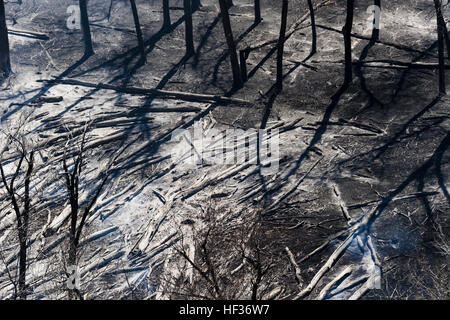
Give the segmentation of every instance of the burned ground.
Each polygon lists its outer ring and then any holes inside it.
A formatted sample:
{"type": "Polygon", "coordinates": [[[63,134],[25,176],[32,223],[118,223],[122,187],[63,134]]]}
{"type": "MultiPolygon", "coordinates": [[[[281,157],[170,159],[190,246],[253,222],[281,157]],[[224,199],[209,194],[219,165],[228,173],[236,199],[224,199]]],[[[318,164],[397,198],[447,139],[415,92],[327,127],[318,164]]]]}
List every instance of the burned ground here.
{"type": "MultiPolygon", "coordinates": [[[[348,88],[343,89],[343,42],[341,30],[345,20],[345,0],[329,1],[316,10],[318,38],[317,53],[308,58],[311,42],[307,1],[290,0],[288,27],[299,21],[303,22],[285,43],[283,92],[272,96],[276,70],[275,44],[251,52],[247,61],[249,80],[241,90],[231,91],[232,76],[217,1],[202,0],[202,8],[193,14],[196,55],[185,60],[183,1],[171,1],[172,32],[162,31],[161,1],[137,1],[144,35],[147,64],[141,65],[128,1],[114,1],[109,21],[107,17],[110,1],[96,1],[89,4],[95,55],[84,60],[81,31],[66,29],[67,9],[75,1],[23,1],[22,5],[7,2],[8,27],[44,33],[47,39],[10,33],[13,75],[4,83],[0,95],[3,132],[13,132],[20,122],[25,136],[38,152],[34,185],[33,216],[28,273],[30,298],[66,298],[64,253],[67,249],[67,198],[61,174],[61,158],[65,150],[73,150],[85,124],[89,122],[87,167],[82,182],[83,200],[92,192],[109,159],[118,156],[114,171],[89,218],[80,253],[81,291],[86,299],[127,298],[131,299],[170,298],[343,299],[361,297],[365,299],[448,299],[449,219],[449,98],[438,96],[437,69],[413,67],[410,63],[437,63],[436,24],[432,4],[423,0],[382,3],[380,41],[371,44],[370,14],[365,11],[372,1],[356,1],[352,59],[371,63],[354,65],[354,79],[348,88]],[[191,170],[178,166],[170,157],[172,131],[181,128],[192,130],[196,121],[209,130],[278,128],[280,132],[280,161],[277,173],[261,177],[257,166],[205,165],[191,170]],[[83,86],[44,81],[55,79],[226,96],[249,101],[250,105],[206,103],[131,94],[83,86]],[[48,97],[62,97],[61,101],[48,102],[48,97]],[[258,280],[258,266],[266,272],[258,280]],[[379,60],[404,63],[390,64],[379,60]],[[335,279],[336,285],[326,288],[335,279]]],[[[278,38],[281,3],[261,0],[263,22],[253,26],[253,0],[235,0],[230,12],[238,49],[278,38]]],[[[5,193],[1,193],[0,232],[2,259],[0,266],[0,296],[4,299],[14,297],[10,271],[16,262],[14,219],[5,193]]],[[[15,158],[13,149],[2,152],[7,169],[15,158]]]]}

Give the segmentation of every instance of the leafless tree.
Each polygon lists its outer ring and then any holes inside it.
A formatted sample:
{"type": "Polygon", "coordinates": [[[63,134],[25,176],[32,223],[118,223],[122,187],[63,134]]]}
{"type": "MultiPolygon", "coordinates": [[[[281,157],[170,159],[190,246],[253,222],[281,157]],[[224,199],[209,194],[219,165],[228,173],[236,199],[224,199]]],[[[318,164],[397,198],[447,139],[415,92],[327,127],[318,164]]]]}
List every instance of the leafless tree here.
{"type": "Polygon", "coordinates": [[[261,18],[261,11],[260,0],[254,0],[254,24],[258,24],[260,23],[262,19],[261,18]]]}
{"type": "Polygon", "coordinates": [[[170,29],[171,23],[170,13],[169,0],[162,0],[163,10],[163,30],[167,30],[166,31],[170,29]]]}
{"type": "Polygon", "coordinates": [[[228,0],[219,0],[220,8],[222,16],[222,19],[225,37],[227,42],[230,58],[231,65],[233,76],[233,88],[238,89],[242,88],[243,82],[237,53],[231,26],[230,18],[228,9],[230,4],[228,0]]]}
{"type": "Polygon", "coordinates": [[[439,66],[439,92],[442,96],[446,94],[445,81],[445,73],[444,50],[444,40],[445,26],[445,22],[442,17],[442,7],[441,0],[434,0],[434,4],[436,13],[437,28],[438,40],[438,44],[439,66]]]}
{"type": "Polygon", "coordinates": [[[281,91],[283,87],[283,62],[284,46],[286,31],[287,24],[288,6],[288,0],[282,0],[282,11],[281,20],[280,33],[277,46],[278,50],[277,57],[277,74],[276,87],[278,91],[281,91]]]}
{"type": "Polygon", "coordinates": [[[185,33],[186,53],[186,57],[191,57],[195,52],[193,38],[193,32],[192,11],[192,0],[185,0],[183,1],[184,7],[185,29],[185,33]]]}
{"type": "Polygon", "coordinates": [[[81,17],[81,24],[83,33],[85,50],[84,57],[88,57],[94,54],[94,51],[92,41],[90,28],[89,24],[89,20],[87,6],[87,0],[79,0],[80,13],[81,17]]]}
{"type": "Polygon", "coordinates": [[[6,22],[5,8],[4,4],[4,0],[0,0],[0,79],[5,78],[10,74],[11,70],[10,58],[9,47],[8,32],[6,22]]]}
{"type": "Polygon", "coordinates": [[[141,56],[141,62],[144,63],[146,62],[146,56],[145,52],[144,43],[139,17],[137,7],[135,1],[136,0],[130,0],[133,16],[138,42],[139,49],[141,56]]]}
{"type": "Polygon", "coordinates": [[[17,146],[18,160],[14,162],[15,168],[10,175],[6,174],[1,160],[0,163],[0,169],[3,186],[6,189],[7,197],[11,203],[13,210],[15,214],[16,226],[18,234],[19,246],[19,266],[17,290],[17,297],[22,300],[26,300],[27,294],[26,274],[27,266],[27,249],[29,237],[29,225],[31,208],[30,187],[34,166],[34,150],[27,150],[29,149],[23,137],[19,138],[9,135],[8,140],[10,143],[17,146]],[[20,184],[16,181],[23,176],[23,180],[20,184]]]}
{"type": "Polygon", "coordinates": [[[310,13],[311,26],[312,32],[312,44],[310,56],[311,54],[311,56],[315,54],[317,50],[317,34],[315,20],[315,14],[313,5],[312,0],[307,0],[310,13]]]}
{"type": "MultiPolygon", "coordinates": [[[[109,177],[112,162],[108,165],[103,173],[99,183],[96,187],[92,197],[86,201],[83,208],[79,201],[80,182],[82,175],[82,171],[86,157],[86,137],[87,125],[82,136],[80,144],[76,151],[73,153],[72,164],[73,165],[69,166],[67,152],[64,153],[63,160],[63,172],[71,210],[70,215],[69,240],[68,266],[76,266],[78,257],[78,249],[82,232],[87,220],[109,177]]],[[[82,299],[82,296],[78,289],[74,288],[75,289],[69,289],[69,299],[82,299]]]]}
{"type": "Polygon", "coordinates": [[[346,22],[343,28],[344,41],[345,51],[345,63],[344,84],[349,85],[352,80],[352,58],[351,35],[353,23],[354,0],[347,0],[347,5],[346,9],[347,13],[346,16],[346,22]]]}

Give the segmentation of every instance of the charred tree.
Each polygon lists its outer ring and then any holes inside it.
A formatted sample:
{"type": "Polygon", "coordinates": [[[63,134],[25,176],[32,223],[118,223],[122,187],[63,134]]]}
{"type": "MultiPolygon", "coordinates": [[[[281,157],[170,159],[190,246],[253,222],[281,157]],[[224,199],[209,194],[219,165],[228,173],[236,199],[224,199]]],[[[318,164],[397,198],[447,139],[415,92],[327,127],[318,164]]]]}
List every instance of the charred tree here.
{"type": "Polygon", "coordinates": [[[81,23],[83,34],[85,50],[85,54],[84,52],[85,57],[88,57],[94,54],[90,28],[89,24],[89,20],[87,8],[87,0],[79,0],[80,13],[81,17],[81,23]]]}
{"type": "Polygon", "coordinates": [[[138,42],[139,49],[141,56],[141,62],[144,63],[146,62],[146,57],[144,43],[139,17],[137,7],[135,1],[136,0],[130,0],[133,16],[138,42]]]}
{"type": "MultiPolygon", "coordinates": [[[[443,33],[445,41],[445,45],[447,49],[447,57],[450,61],[450,39],[446,25],[446,23],[443,17],[442,10],[440,10],[436,12],[438,20],[439,20],[438,22],[441,26],[443,29],[443,33]]],[[[442,8],[442,5],[441,6],[442,8]]]]}
{"type": "Polygon", "coordinates": [[[201,6],[201,1],[199,0],[192,0],[192,11],[194,12],[198,10],[199,10],[202,5],[201,6]]]}
{"type": "Polygon", "coordinates": [[[445,41],[445,43],[447,50],[447,57],[450,61],[450,38],[448,32],[448,30],[446,26],[446,23],[442,15],[442,12],[439,13],[441,13],[438,18],[440,19],[440,23],[444,30],[443,32],[445,41]]]}
{"type": "Polygon", "coordinates": [[[284,44],[285,40],[287,23],[288,7],[288,0],[282,0],[282,9],[281,22],[280,33],[278,41],[277,66],[277,74],[276,87],[278,91],[281,91],[283,87],[283,64],[284,44]]]}
{"type": "Polygon", "coordinates": [[[354,0],[347,0],[347,7],[346,22],[343,28],[344,41],[345,51],[345,66],[344,81],[344,85],[349,85],[352,80],[352,53],[351,36],[353,21],[354,4],[354,0]]]}
{"type": "Polygon", "coordinates": [[[162,0],[163,8],[163,25],[162,29],[167,31],[170,30],[171,26],[170,10],[169,5],[169,0],[162,0]]]}
{"type": "Polygon", "coordinates": [[[25,144],[22,142],[18,163],[9,181],[4,171],[2,164],[0,163],[1,178],[8,197],[11,202],[16,218],[16,227],[18,232],[19,248],[19,263],[18,267],[19,271],[18,275],[17,298],[21,300],[26,300],[27,294],[26,276],[27,262],[27,252],[28,238],[29,222],[31,207],[30,188],[31,178],[34,166],[34,151],[28,152],[25,148],[25,144]],[[16,181],[20,174],[24,162],[27,163],[23,185],[23,198],[18,195],[18,186],[16,185],[16,181]]]}
{"type": "Polygon", "coordinates": [[[443,19],[439,19],[442,17],[442,9],[440,0],[434,0],[434,4],[436,12],[437,29],[438,37],[438,42],[439,76],[439,94],[444,95],[446,94],[445,79],[445,72],[444,51],[444,35],[445,29],[444,27],[445,23],[443,19]]]}
{"type": "Polygon", "coordinates": [[[260,0],[254,0],[254,23],[255,25],[260,23],[262,21],[261,17],[261,13],[260,0]]]}
{"type": "Polygon", "coordinates": [[[195,53],[193,37],[193,32],[192,11],[192,5],[191,0],[184,0],[184,7],[185,29],[185,33],[186,53],[186,57],[190,57],[194,55],[195,53]]]}
{"type": "Polygon", "coordinates": [[[241,73],[242,79],[244,83],[248,81],[248,74],[247,70],[246,61],[248,57],[249,53],[247,50],[240,50],[239,53],[240,63],[241,73]]]}
{"type": "Polygon", "coordinates": [[[230,59],[233,76],[233,88],[236,89],[242,88],[243,82],[239,64],[239,62],[233,35],[231,25],[228,8],[229,1],[225,0],[219,0],[220,7],[224,32],[227,43],[230,56],[230,59]]]}
{"type": "Polygon", "coordinates": [[[312,44],[310,56],[314,55],[316,53],[317,49],[317,34],[315,20],[315,15],[314,8],[312,2],[312,0],[307,0],[310,13],[310,17],[312,33],[312,44]]]}
{"type": "MultiPolygon", "coordinates": [[[[64,154],[62,162],[63,168],[63,173],[65,180],[66,188],[70,205],[70,216],[69,239],[68,266],[73,267],[77,267],[78,249],[83,229],[85,226],[86,222],[106,183],[110,173],[110,166],[113,162],[106,168],[102,178],[93,195],[84,208],[80,208],[79,199],[80,183],[82,171],[86,157],[85,153],[86,135],[86,130],[83,135],[80,147],[75,153],[70,171],[69,168],[66,151],[64,154]]],[[[78,299],[82,300],[84,298],[77,287],[72,289],[68,289],[68,298],[71,300],[78,299]]]]}
{"type": "Polygon", "coordinates": [[[10,56],[9,47],[8,32],[6,22],[6,16],[5,12],[4,1],[0,0],[0,79],[8,77],[11,71],[10,56]]]}

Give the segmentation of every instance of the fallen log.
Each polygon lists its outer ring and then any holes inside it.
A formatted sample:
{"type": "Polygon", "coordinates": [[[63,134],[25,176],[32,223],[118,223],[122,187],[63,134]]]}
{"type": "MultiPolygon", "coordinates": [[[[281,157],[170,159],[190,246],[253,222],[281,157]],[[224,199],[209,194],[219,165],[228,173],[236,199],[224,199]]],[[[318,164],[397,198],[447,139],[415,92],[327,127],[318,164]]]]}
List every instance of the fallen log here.
{"type": "Polygon", "coordinates": [[[35,103],[37,104],[42,103],[55,103],[63,101],[63,97],[61,96],[50,97],[46,96],[42,96],[37,99],[35,103]]]}
{"type": "Polygon", "coordinates": [[[56,84],[79,86],[116,91],[122,93],[139,95],[163,97],[169,99],[176,99],[201,102],[212,102],[228,104],[232,103],[248,105],[254,105],[250,102],[245,100],[216,95],[202,94],[184,92],[160,90],[161,89],[149,89],[134,87],[123,87],[100,83],[96,84],[77,80],[67,79],[56,79],[52,80],[38,80],[38,82],[44,82],[56,84]]]}
{"type": "Polygon", "coordinates": [[[327,296],[330,290],[340,281],[344,279],[351,274],[353,270],[351,266],[349,266],[346,268],[337,276],[323,288],[317,298],[319,300],[324,300],[327,296]]]}
{"type": "Polygon", "coordinates": [[[301,274],[301,270],[297,263],[293,254],[287,246],[286,245],[285,250],[286,252],[289,258],[289,259],[295,270],[295,275],[299,286],[303,286],[303,282],[301,274]]]}
{"type": "Polygon", "coordinates": [[[148,113],[165,113],[178,112],[182,113],[199,112],[203,110],[202,108],[194,107],[181,107],[165,108],[157,107],[143,108],[139,106],[137,107],[133,107],[137,109],[132,111],[131,110],[131,114],[138,113],[143,113],[141,114],[148,113]]]}
{"type": "Polygon", "coordinates": [[[325,273],[329,271],[342,254],[354,239],[354,234],[352,233],[347,237],[345,241],[338,246],[338,247],[329,258],[326,262],[315,275],[306,288],[299,292],[293,299],[296,300],[301,299],[310,294],[325,273]]]}
{"type": "Polygon", "coordinates": [[[33,31],[23,30],[8,28],[8,33],[14,35],[21,36],[25,36],[32,37],[43,40],[49,40],[50,38],[46,34],[33,31]]]}
{"type": "Polygon", "coordinates": [[[372,279],[370,278],[366,280],[366,281],[363,285],[350,296],[348,300],[358,300],[367,293],[367,291],[371,289],[373,284],[371,283],[372,279]]]}
{"type": "MultiPolygon", "coordinates": [[[[418,192],[408,195],[399,197],[395,197],[390,201],[394,201],[405,200],[415,198],[425,197],[438,194],[439,192],[434,191],[432,192],[418,192]]],[[[382,200],[370,200],[372,201],[367,201],[362,203],[350,205],[349,204],[348,209],[356,209],[360,208],[374,204],[377,204],[382,202],[382,200]]]]}
{"type": "MultiPolygon", "coordinates": [[[[357,60],[352,62],[352,64],[359,65],[366,67],[390,68],[407,69],[407,68],[420,69],[439,69],[439,63],[415,62],[407,62],[388,60],[379,60],[361,61],[357,60]]],[[[450,65],[446,65],[445,68],[450,70],[450,65]]]]}
{"type": "MultiPolygon", "coordinates": [[[[388,60],[377,60],[363,61],[357,60],[352,62],[353,65],[359,65],[363,67],[373,68],[377,68],[404,69],[428,69],[433,70],[439,68],[439,64],[435,63],[419,62],[407,62],[388,60]]],[[[329,63],[344,64],[345,62],[344,60],[332,61],[326,61],[313,61],[316,63],[324,62],[329,63]]],[[[445,65],[445,69],[450,69],[450,65],[445,65]]]]}

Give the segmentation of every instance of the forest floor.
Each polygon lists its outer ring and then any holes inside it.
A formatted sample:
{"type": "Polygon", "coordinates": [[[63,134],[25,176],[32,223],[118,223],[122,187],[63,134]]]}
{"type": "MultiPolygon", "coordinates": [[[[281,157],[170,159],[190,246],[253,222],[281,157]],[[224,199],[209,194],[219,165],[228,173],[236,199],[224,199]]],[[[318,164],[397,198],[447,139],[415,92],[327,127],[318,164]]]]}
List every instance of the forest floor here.
{"type": "MultiPolygon", "coordinates": [[[[271,92],[276,77],[275,44],[252,52],[247,61],[249,81],[231,97],[249,101],[252,105],[203,103],[128,94],[84,86],[42,82],[51,79],[71,79],[85,82],[229,96],[232,82],[230,66],[217,1],[203,0],[201,9],[193,14],[196,55],[185,60],[182,1],[172,1],[172,33],[161,32],[162,16],[160,1],[137,1],[145,40],[147,64],[140,65],[129,1],[115,1],[108,21],[109,0],[95,1],[89,5],[95,55],[84,60],[81,31],[66,29],[67,8],[76,2],[67,0],[57,2],[24,0],[22,4],[7,3],[8,27],[45,33],[47,40],[10,33],[13,74],[0,93],[1,129],[10,132],[21,126],[29,142],[38,150],[33,206],[40,209],[33,218],[29,278],[32,299],[65,298],[64,262],[69,206],[61,172],[61,158],[70,137],[75,142],[88,122],[88,152],[81,200],[88,198],[109,160],[120,152],[114,171],[89,220],[83,238],[79,264],[81,271],[81,292],[89,299],[126,298],[251,298],[253,283],[258,283],[257,298],[287,299],[304,297],[334,299],[361,298],[368,299],[449,299],[449,275],[449,152],[449,97],[438,97],[437,69],[375,63],[354,65],[354,79],[348,88],[343,89],[343,40],[341,31],[345,18],[345,0],[333,0],[317,10],[318,51],[310,58],[311,34],[308,16],[285,43],[283,92],[275,96],[271,92]],[[187,170],[170,158],[174,146],[170,135],[177,129],[192,129],[197,122],[205,130],[277,128],[280,133],[280,166],[273,175],[263,176],[255,165],[204,165],[187,170]],[[219,290],[208,290],[213,281],[205,281],[183,256],[184,251],[210,277],[216,273],[219,290]],[[257,256],[265,273],[258,279],[254,265],[257,256]],[[43,97],[62,97],[62,101],[49,103],[43,97]]],[[[433,8],[427,0],[383,2],[379,42],[371,43],[370,14],[366,12],[372,1],[356,1],[352,59],[359,61],[389,60],[406,63],[437,63],[437,46],[433,8]]],[[[281,7],[278,1],[262,0],[262,23],[254,26],[252,0],[235,0],[231,12],[233,32],[239,49],[278,37],[281,7]]],[[[11,297],[13,288],[8,271],[16,261],[14,218],[8,208],[6,196],[1,192],[0,242],[5,244],[0,265],[0,298],[11,297]]],[[[288,28],[308,13],[306,1],[290,1],[288,28]]],[[[5,150],[3,157],[13,159],[14,150],[5,150]]]]}

